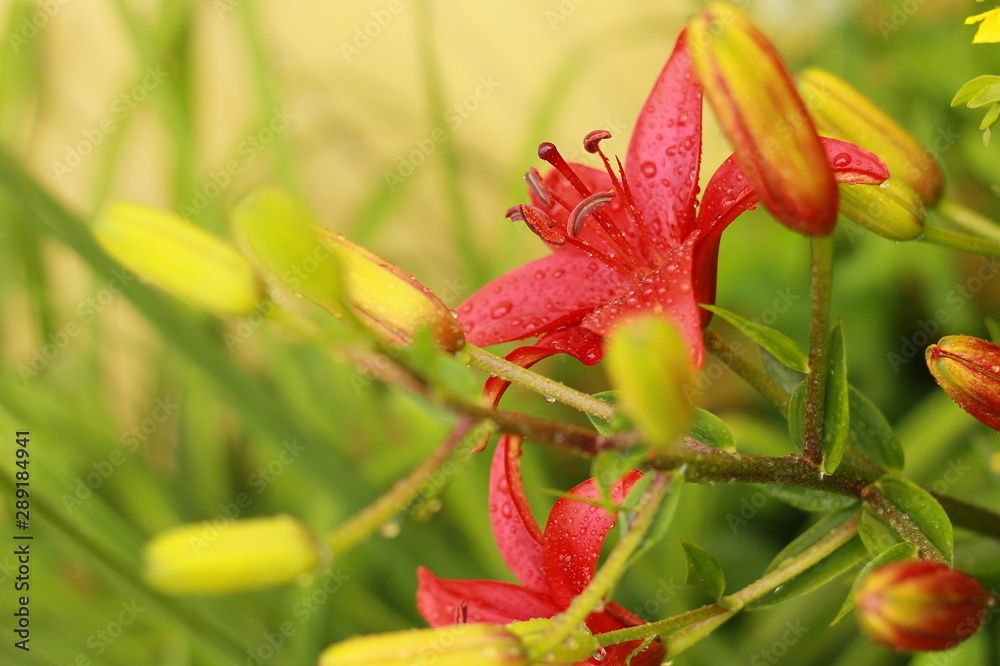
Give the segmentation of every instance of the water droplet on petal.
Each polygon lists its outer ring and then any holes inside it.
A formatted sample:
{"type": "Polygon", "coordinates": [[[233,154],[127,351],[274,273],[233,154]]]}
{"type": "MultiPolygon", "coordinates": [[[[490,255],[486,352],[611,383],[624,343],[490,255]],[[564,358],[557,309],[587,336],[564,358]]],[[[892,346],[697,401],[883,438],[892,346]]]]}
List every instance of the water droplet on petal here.
{"type": "Polygon", "coordinates": [[[491,312],[491,316],[495,319],[499,319],[509,314],[512,308],[512,303],[507,301],[503,301],[494,306],[491,312]]]}
{"type": "Polygon", "coordinates": [[[645,162],[640,165],[640,169],[643,175],[648,178],[652,178],[656,176],[657,170],[655,163],[651,162],[645,162]]]}
{"type": "Polygon", "coordinates": [[[566,272],[562,269],[557,269],[552,273],[552,277],[556,279],[561,278],[565,273],[566,272]]]}
{"type": "Polygon", "coordinates": [[[843,168],[848,166],[851,162],[851,156],[846,153],[840,153],[834,157],[833,162],[833,166],[837,168],[843,168]]]}

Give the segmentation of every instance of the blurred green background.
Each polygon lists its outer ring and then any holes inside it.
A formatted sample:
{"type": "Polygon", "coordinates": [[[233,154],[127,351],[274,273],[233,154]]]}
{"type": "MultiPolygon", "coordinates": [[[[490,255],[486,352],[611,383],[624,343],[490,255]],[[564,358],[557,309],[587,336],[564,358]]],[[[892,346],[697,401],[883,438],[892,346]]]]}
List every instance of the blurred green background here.
{"type": "MultiPolygon", "coordinates": [[[[325,224],[405,268],[454,307],[486,280],[545,251],[533,235],[503,219],[506,208],[527,198],[521,175],[534,164],[538,141],[553,141],[571,158],[584,160],[581,139],[590,129],[609,128],[616,137],[607,147],[623,156],[632,122],[684,22],[699,3],[554,0],[509,3],[401,0],[266,3],[255,0],[9,0],[0,2],[0,134],[4,143],[0,164],[0,465],[13,472],[15,430],[31,430],[32,501],[31,652],[15,651],[11,631],[16,565],[13,539],[0,549],[3,664],[311,664],[326,645],[351,635],[424,625],[414,606],[415,568],[425,564],[441,577],[511,579],[492,542],[486,508],[487,453],[451,482],[437,514],[410,518],[394,538],[377,536],[335,559],[329,572],[298,587],[215,598],[167,600],[146,590],[139,575],[142,543],[154,533],[182,522],[292,513],[322,532],[353,514],[428,454],[449,430],[453,417],[396,389],[372,382],[327,351],[266,326],[211,319],[120,273],[98,252],[83,227],[110,200],[128,200],[175,211],[225,237],[226,213],[241,195],[261,184],[281,184],[309,200],[325,224]],[[253,499],[244,509],[233,503],[242,492],[253,499]]],[[[851,379],[898,425],[912,479],[997,507],[997,437],[937,392],[921,358],[927,343],[947,333],[985,334],[982,317],[997,314],[1000,265],[980,257],[877,238],[844,223],[838,233],[833,315],[845,317],[851,379]]],[[[860,88],[932,149],[947,174],[949,195],[996,217],[997,146],[983,147],[976,112],[948,107],[954,92],[969,78],[992,71],[1000,46],[974,46],[962,19],[982,7],[971,2],[760,0],[742,5],[795,68],[825,66],[860,88]]],[[[627,575],[615,599],[652,620],[702,605],[708,598],[685,585],[679,537],[707,547],[724,567],[731,591],[753,580],[810,518],[749,486],[689,487],[669,536],[627,575]]],[[[849,578],[773,610],[742,615],[677,660],[677,664],[876,664],[909,662],[861,639],[851,621],[826,629],[848,589],[849,578]]],[[[718,303],[807,341],[807,243],[757,212],[734,224],[723,243],[718,303]]],[[[703,405],[728,421],[742,450],[784,455],[791,447],[781,417],[711,359],[703,405]]],[[[541,488],[567,489],[589,475],[586,462],[529,445],[524,472],[539,517],[553,500],[541,488]]],[[[608,388],[602,371],[554,358],[538,368],[591,393],[608,388]]],[[[957,663],[1000,663],[996,626],[990,623],[957,663]]],[[[580,421],[578,415],[515,389],[504,402],[511,409],[580,421]]],[[[707,113],[704,180],[729,152],[707,113]]],[[[1000,585],[1000,564],[992,551],[974,560],[958,561],[991,585],[1000,585]]],[[[0,508],[13,533],[13,501],[5,488],[0,508]]]]}

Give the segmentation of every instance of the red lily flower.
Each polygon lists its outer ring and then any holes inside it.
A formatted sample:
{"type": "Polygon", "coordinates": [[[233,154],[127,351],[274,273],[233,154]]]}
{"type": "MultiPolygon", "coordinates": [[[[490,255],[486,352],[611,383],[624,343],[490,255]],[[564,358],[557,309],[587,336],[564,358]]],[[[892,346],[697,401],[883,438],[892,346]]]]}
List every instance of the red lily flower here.
{"type": "MultiPolygon", "coordinates": [[[[615,325],[651,311],[671,319],[686,337],[691,365],[700,369],[705,351],[700,326],[708,321],[708,313],[699,310],[698,303],[714,303],[718,249],[721,232],[740,214],[756,207],[759,200],[732,156],[721,164],[708,183],[700,207],[697,200],[701,147],[702,88],[692,69],[685,30],[679,38],[639,116],[628,149],[625,164],[614,169],[598,144],[611,135],[603,130],[589,133],[584,142],[585,149],[601,156],[605,171],[566,162],[551,143],[540,144],[539,157],[554,167],[542,178],[534,168],[527,174],[532,204],[510,208],[507,216],[524,223],[554,250],[550,255],[521,266],[483,286],[457,309],[469,343],[482,346],[539,336],[537,343],[514,350],[506,358],[525,367],[556,353],[566,353],[591,366],[603,359],[603,339],[615,325]]],[[[873,154],[845,141],[821,139],[838,182],[878,184],[889,176],[883,163],[873,154]]],[[[487,382],[486,394],[495,404],[509,383],[494,377],[487,382]]]]}
{"type": "MultiPolygon", "coordinates": [[[[553,616],[563,611],[593,578],[602,545],[616,518],[616,514],[576,498],[595,500],[601,496],[595,479],[586,480],[555,502],[543,532],[539,529],[525,496],[519,469],[520,439],[506,434],[499,442],[491,466],[489,507],[492,529],[502,556],[522,585],[488,580],[442,580],[423,567],[418,569],[417,608],[431,626],[436,627],[464,622],[506,623],[553,616]]],[[[585,622],[593,633],[602,633],[645,623],[641,619],[617,604],[608,601],[603,611],[591,613],[585,622]]],[[[607,648],[603,659],[593,662],[609,666],[624,664],[627,657],[642,641],[632,641],[607,648]]],[[[610,488],[613,501],[621,503],[642,473],[632,470],[610,488]]],[[[658,664],[664,653],[661,643],[654,642],[632,660],[632,665],[658,664]]]]}

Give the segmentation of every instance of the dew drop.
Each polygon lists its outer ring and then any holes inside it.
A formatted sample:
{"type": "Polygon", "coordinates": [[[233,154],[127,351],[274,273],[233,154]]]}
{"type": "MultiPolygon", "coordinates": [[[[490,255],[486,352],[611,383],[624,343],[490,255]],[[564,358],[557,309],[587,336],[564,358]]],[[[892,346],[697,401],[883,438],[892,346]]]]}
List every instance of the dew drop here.
{"type": "Polygon", "coordinates": [[[507,301],[503,301],[494,306],[491,312],[491,316],[495,319],[501,318],[509,314],[512,308],[512,303],[507,301]]]}
{"type": "Polygon", "coordinates": [[[552,273],[552,277],[556,279],[561,278],[565,273],[566,272],[562,269],[557,269],[552,273]]]}
{"type": "Polygon", "coordinates": [[[544,279],[546,274],[544,270],[539,270],[535,272],[534,277],[539,280],[540,280],[544,279]]]}
{"type": "Polygon", "coordinates": [[[590,661],[598,663],[605,660],[607,656],[607,651],[605,647],[599,647],[590,661]]]}
{"type": "Polygon", "coordinates": [[[657,170],[655,163],[651,162],[645,162],[640,165],[641,172],[644,176],[648,178],[652,178],[656,176],[657,170]]]}
{"type": "Polygon", "coordinates": [[[833,162],[833,166],[837,168],[843,168],[848,166],[851,162],[851,156],[846,153],[840,153],[834,157],[833,162]]]}

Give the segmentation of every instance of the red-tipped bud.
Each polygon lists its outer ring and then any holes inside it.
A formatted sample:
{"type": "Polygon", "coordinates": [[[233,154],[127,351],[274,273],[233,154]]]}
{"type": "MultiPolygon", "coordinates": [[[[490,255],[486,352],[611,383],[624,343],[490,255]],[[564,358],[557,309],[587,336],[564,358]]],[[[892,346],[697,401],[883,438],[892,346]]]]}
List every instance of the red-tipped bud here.
{"type": "Polygon", "coordinates": [[[949,649],[968,638],[975,632],[987,611],[990,596],[974,578],[940,563],[926,560],[893,562],[872,571],[863,579],[854,592],[859,623],[863,631],[875,642],[898,651],[935,651],[949,649]]]}
{"type": "Polygon", "coordinates": [[[942,338],[937,344],[929,346],[926,351],[926,361],[932,374],[940,385],[956,403],[976,418],[1000,432],[1000,347],[990,342],[970,336],[954,335],[942,338]]]}
{"type": "Polygon", "coordinates": [[[837,216],[838,192],[829,162],[816,130],[787,70],[771,43],[734,8],[724,3],[714,3],[691,21],[688,27],[689,49],[694,67],[704,87],[705,94],[734,150],[737,163],[760,200],[779,221],[797,232],[814,236],[828,235],[834,228],[837,216]]]}

